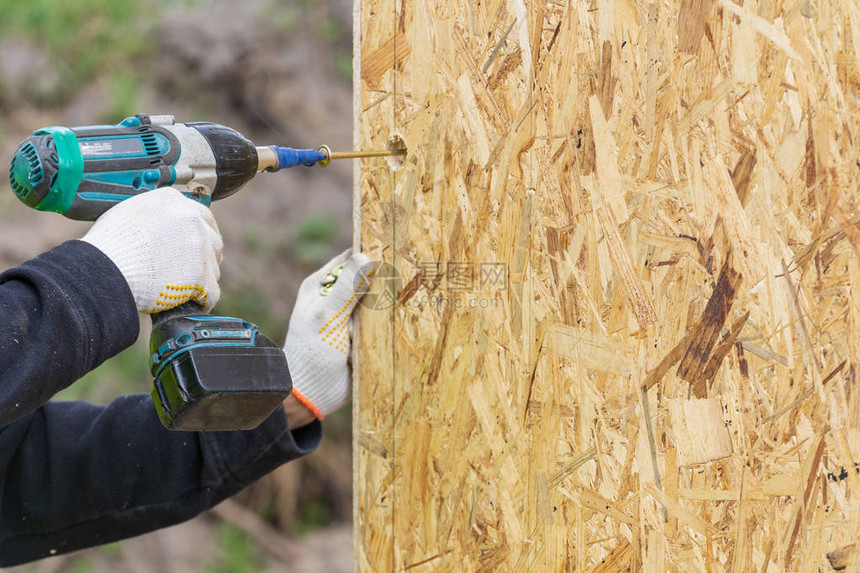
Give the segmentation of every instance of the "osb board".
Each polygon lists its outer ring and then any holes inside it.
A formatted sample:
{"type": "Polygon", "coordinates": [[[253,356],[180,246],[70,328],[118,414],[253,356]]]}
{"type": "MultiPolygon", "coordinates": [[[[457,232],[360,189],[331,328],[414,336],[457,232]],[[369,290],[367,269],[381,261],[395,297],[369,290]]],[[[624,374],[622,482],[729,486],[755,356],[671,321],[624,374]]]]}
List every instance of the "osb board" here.
{"type": "Polygon", "coordinates": [[[402,280],[377,278],[373,308],[361,308],[356,335],[356,562],[359,571],[828,571],[827,554],[857,541],[860,534],[860,400],[855,389],[860,349],[860,163],[860,8],[855,0],[665,0],[660,2],[523,0],[367,0],[357,4],[356,144],[376,150],[396,131],[409,146],[404,168],[393,172],[382,158],[362,161],[356,181],[360,248],[394,266],[402,280]]]}

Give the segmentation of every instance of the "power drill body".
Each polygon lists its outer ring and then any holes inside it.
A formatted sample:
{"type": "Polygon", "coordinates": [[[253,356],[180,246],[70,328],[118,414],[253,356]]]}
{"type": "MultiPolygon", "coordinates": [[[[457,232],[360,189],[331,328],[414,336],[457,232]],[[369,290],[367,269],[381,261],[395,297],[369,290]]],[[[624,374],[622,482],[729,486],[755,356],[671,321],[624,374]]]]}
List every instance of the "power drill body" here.
{"type": "Polygon", "coordinates": [[[49,127],[37,131],[20,147],[13,161],[10,180],[13,191],[25,204],[40,210],[58,212],[72,219],[93,221],[116,203],[137,194],[165,186],[172,186],[192,198],[208,206],[213,199],[220,199],[233,194],[256,175],[259,163],[257,148],[246,138],[231,128],[208,122],[176,123],[172,116],[149,116],[140,114],[114,126],[49,127]]]}
{"type": "MultiPolygon", "coordinates": [[[[207,206],[238,191],[259,171],[274,171],[299,164],[310,165],[327,160],[321,150],[298,150],[281,147],[257,147],[235,130],[215,123],[176,123],[172,116],[151,116],[140,114],[114,126],[50,127],[38,130],[20,145],[11,163],[9,179],[14,193],[26,204],[42,211],[54,211],[73,219],[93,221],[119,201],[166,185],[207,206]]],[[[154,379],[152,395],[161,423],[170,429],[199,431],[253,429],[273,412],[291,391],[291,381],[284,353],[253,324],[237,318],[203,315],[195,303],[187,303],[169,311],[153,315],[153,330],[150,340],[150,369],[154,379]]]]}

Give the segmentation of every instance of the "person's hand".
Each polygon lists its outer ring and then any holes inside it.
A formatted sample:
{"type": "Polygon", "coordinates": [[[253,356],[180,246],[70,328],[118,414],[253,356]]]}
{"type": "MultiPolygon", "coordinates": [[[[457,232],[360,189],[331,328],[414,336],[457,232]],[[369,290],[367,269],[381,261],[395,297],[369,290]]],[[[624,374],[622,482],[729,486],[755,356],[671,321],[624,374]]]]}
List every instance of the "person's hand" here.
{"type": "Polygon", "coordinates": [[[351,392],[351,374],[349,361],[351,347],[350,320],[354,307],[369,288],[373,268],[365,254],[353,254],[348,250],[337,257],[306,279],[300,287],[288,330],[284,349],[293,384],[293,394],[284,402],[291,428],[309,423],[314,418],[321,419],[349,400],[351,392]]]}
{"type": "Polygon", "coordinates": [[[121,202],[104,213],[94,224],[82,239],[98,248],[114,262],[128,283],[139,312],[152,313],[164,311],[189,301],[195,301],[208,312],[215,305],[220,295],[219,281],[223,242],[211,210],[168,187],[137,195],[121,202]]]}

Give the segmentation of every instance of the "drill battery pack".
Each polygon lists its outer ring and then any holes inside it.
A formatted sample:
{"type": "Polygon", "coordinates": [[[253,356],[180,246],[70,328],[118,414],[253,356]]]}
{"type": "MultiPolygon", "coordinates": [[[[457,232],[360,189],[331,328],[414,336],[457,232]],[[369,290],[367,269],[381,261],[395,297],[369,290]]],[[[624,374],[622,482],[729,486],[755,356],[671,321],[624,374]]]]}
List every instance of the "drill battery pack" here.
{"type": "Polygon", "coordinates": [[[156,315],[150,342],[151,359],[150,368],[154,378],[152,396],[161,423],[169,429],[191,431],[212,431],[254,429],[279,406],[293,389],[284,352],[268,338],[253,324],[237,318],[186,313],[190,310],[200,312],[196,306],[184,305],[177,309],[156,315]]]}

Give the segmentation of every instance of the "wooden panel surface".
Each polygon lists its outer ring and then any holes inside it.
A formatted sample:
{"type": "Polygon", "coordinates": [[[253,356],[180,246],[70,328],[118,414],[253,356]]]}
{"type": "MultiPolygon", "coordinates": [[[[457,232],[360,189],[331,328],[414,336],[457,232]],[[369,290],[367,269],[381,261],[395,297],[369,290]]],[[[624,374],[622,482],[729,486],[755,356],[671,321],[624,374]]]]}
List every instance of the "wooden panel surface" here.
{"type": "Polygon", "coordinates": [[[860,162],[860,8],[855,0],[695,0],[566,2],[554,0],[365,0],[357,3],[356,143],[377,150],[397,133],[409,148],[403,167],[396,171],[383,159],[364,160],[357,171],[358,243],[383,266],[356,325],[356,562],[359,571],[827,571],[828,553],[856,542],[860,531],[860,402],[857,391],[860,315],[860,162]]]}

